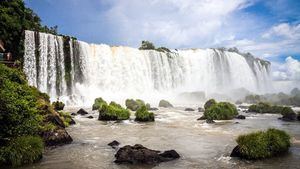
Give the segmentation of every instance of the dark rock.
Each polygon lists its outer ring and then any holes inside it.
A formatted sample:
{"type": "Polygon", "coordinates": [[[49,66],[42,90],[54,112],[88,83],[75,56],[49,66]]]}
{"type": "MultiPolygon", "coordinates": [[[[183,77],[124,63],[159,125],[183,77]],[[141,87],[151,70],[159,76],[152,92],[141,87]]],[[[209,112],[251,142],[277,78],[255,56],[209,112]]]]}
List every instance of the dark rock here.
{"type": "Polygon", "coordinates": [[[70,135],[69,135],[65,129],[61,128],[60,128],[53,131],[49,131],[45,132],[42,133],[41,136],[42,137],[44,141],[46,146],[55,146],[67,144],[71,143],[73,140],[70,135]]]}
{"type": "Polygon", "coordinates": [[[230,157],[241,157],[240,149],[239,146],[236,146],[232,151],[230,155],[230,157]]]}
{"type": "Polygon", "coordinates": [[[78,112],[77,110],[77,114],[84,115],[88,114],[88,112],[81,108],[78,112]]]}
{"type": "Polygon", "coordinates": [[[157,164],[161,162],[170,161],[176,159],[180,157],[178,153],[174,150],[171,150],[160,153],[160,151],[152,150],[145,147],[139,144],[137,144],[133,146],[127,145],[119,149],[115,156],[116,158],[115,163],[119,163],[140,164],[148,164],[153,165],[157,164]]]}
{"type": "Polygon", "coordinates": [[[234,118],[238,119],[245,119],[247,118],[243,115],[239,115],[234,118]]]}
{"type": "Polygon", "coordinates": [[[54,124],[58,125],[60,127],[65,128],[65,126],[63,120],[57,115],[52,114],[48,114],[48,116],[47,114],[44,120],[46,122],[52,122],[54,124]]]}
{"type": "Polygon", "coordinates": [[[158,108],[154,107],[151,107],[147,110],[153,111],[155,111],[160,110],[158,108]]]}
{"type": "Polygon", "coordinates": [[[95,118],[94,117],[90,115],[91,116],[87,116],[87,118],[91,119],[95,118]]]}
{"type": "Polygon", "coordinates": [[[72,116],[76,116],[77,114],[73,112],[74,113],[71,113],[72,116]]]}
{"type": "Polygon", "coordinates": [[[200,107],[198,108],[198,112],[204,112],[206,110],[204,108],[200,107]]]}
{"type": "Polygon", "coordinates": [[[72,117],[71,120],[69,123],[71,125],[75,125],[76,123],[74,119],[72,117]]]}
{"type": "Polygon", "coordinates": [[[111,142],[112,143],[107,144],[113,148],[115,148],[119,146],[121,144],[117,141],[115,140],[111,142]]]}
{"type": "Polygon", "coordinates": [[[196,111],[194,109],[190,108],[185,108],[185,111],[196,111]]]}
{"type": "Polygon", "coordinates": [[[298,112],[297,120],[300,121],[300,114],[298,112]]]}
{"type": "Polygon", "coordinates": [[[239,122],[235,122],[235,124],[239,124],[239,122]]]}
{"type": "Polygon", "coordinates": [[[210,124],[215,123],[215,121],[210,119],[206,119],[206,123],[210,124]]]}
{"type": "Polygon", "coordinates": [[[206,120],[206,117],[204,115],[199,118],[196,120],[206,120]]]}

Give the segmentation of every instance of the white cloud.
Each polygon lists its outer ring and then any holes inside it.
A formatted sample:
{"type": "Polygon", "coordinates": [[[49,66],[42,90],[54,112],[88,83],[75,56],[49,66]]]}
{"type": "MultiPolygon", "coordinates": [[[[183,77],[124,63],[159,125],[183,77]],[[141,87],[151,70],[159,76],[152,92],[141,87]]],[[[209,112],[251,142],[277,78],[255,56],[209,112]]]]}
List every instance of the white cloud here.
{"type": "Polygon", "coordinates": [[[281,81],[299,81],[300,84],[300,61],[299,61],[295,59],[290,56],[285,59],[285,63],[273,63],[272,67],[274,71],[273,71],[272,75],[274,80],[281,81]]]}
{"type": "Polygon", "coordinates": [[[159,0],[133,0],[129,1],[115,0],[110,2],[112,3],[111,7],[104,16],[109,18],[109,21],[112,27],[118,27],[117,33],[125,44],[134,45],[139,44],[141,40],[145,39],[153,41],[162,45],[173,47],[211,47],[212,44],[218,44],[223,42],[222,38],[231,39],[236,36],[228,31],[228,27],[230,27],[232,19],[232,15],[236,12],[252,4],[252,0],[229,0],[225,1],[215,0],[167,0],[163,1],[159,0]]]}
{"type": "Polygon", "coordinates": [[[273,27],[268,31],[261,36],[264,38],[272,38],[272,36],[278,37],[277,36],[290,39],[295,39],[299,40],[300,36],[300,24],[296,25],[291,25],[287,23],[282,23],[273,27]]]}

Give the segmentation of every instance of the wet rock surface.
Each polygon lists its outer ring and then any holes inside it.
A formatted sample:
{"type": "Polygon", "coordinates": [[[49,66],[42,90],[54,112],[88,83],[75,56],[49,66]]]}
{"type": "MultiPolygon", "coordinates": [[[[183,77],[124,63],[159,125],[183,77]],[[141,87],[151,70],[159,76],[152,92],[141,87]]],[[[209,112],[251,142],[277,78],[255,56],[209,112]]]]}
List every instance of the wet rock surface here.
{"type": "Polygon", "coordinates": [[[179,158],[181,156],[174,150],[169,150],[162,153],[159,151],[149,149],[139,144],[137,144],[133,146],[127,145],[119,149],[115,156],[116,160],[113,162],[120,164],[126,163],[129,164],[147,164],[154,165],[163,162],[174,160],[179,158]]]}

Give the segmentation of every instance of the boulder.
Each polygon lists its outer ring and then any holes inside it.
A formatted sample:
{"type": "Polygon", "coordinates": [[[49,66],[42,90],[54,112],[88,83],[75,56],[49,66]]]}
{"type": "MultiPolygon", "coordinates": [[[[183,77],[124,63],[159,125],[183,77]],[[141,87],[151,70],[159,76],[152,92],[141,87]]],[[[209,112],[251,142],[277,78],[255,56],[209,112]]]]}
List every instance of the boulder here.
{"type": "Polygon", "coordinates": [[[77,114],[73,112],[74,113],[71,113],[72,116],[76,116],[77,114]]]}
{"type": "Polygon", "coordinates": [[[81,108],[78,112],[77,110],[77,114],[84,115],[88,114],[88,112],[81,108]]]}
{"type": "Polygon", "coordinates": [[[209,108],[213,105],[217,103],[214,99],[210,99],[204,104],[204,108],[205,110],[209,108]]]}
{"type": "Polygon", "coordinates": [[[160,151],[152,150],[145,147],[139,144],[137,144],[133,146],[127,145],[119,149],[115,156],[116,160],[115,159],[115,163],[122,164],[120,163],[139,164],[148,164],[153,165],[157,164],[161,162],[171,161],[172,160],[177,159],[181,156],[174,150],[171,150],[160,153],[160,151]]]}
{"type": "Polygon", "coordinates": [[[242,156],[240,150],[239,146],[236,146],[232,151],[230,155],[230,157],[241,157],[242,156]]]}
{"type": "Polygon", "coordinates": [[[281,120],[286,121],[295,121],[297,118],[297,114],[291,109],[293,108],[288,107],[284,107],[281,112],[282,116],[281,120]]]}
{"type": "Polygon", "coordinates": [[[51,114],[49,114],[45,116],[44,121],[45,122],[50,122],[62,128],[65,128],[66,127],[63,121],[59,116],[60,115],[51,114]]]}
{"type": "Polygon", "coordinates": [[[196,111],[194,109],[190,108],[185,108],[185,111],[196,111]]]}
{"type": "Polygon", "coordinates": [[[56,111],[63,110],[65,106],[65,104],[64,103],[59,101],[58,99],[57,101],[52,103],[52,105],[56,111]]]}
{"type": "Polygon", "coordinates": [[[234,118],[239,119],[245,119],[247,118],[243,115],[238,115],[234,118]]]}
{"type": "Polygon", "coordinates": [[[204,108],[200,107],[198,108],[198,112],[204,112],[206,110],[204,108]]]}
{"type": "Polygon", "coordinates": [[[154,113],[150,112],[148,112],[147,108],[145,105],[141,107],[136,111],[135,116],[136,116],[135,121],[148,122],[155,121],[155,118],[154,113]]]}
{"type": "Polygon", "coordinates": [[[169,102],[166,100],[160,100],[159,105],[159,107],[163,107],[168,108],[169,107],[173,107],[173,105],[169,102]]]}
{"type": "Polygon", "coordinates": [[[107,144],[113,148],[115,148],[119,146],[121,144],[117,141],[115,140],[111,142],[109,144],[107,144]]]}
{"type": "Polygon", "coordinates": [[[69,134],[68,134],[66,130],[62,128],[58,128],[53,131],[47,131],[42,133],[41,136],[42,137],[44,141],[46,146],[57,146],[71,143],[73,140],[69,134]]]}
{"type": "Polygon", "coordinates": [[[112,101],[109,105],[103,105],[101,109],[99,109],[99,115],[98,120],[108,121],[119,120],[126,120],[130,118],[130,113],[128,109],[124,109],[121,105],[116,103],[112,101]]]}

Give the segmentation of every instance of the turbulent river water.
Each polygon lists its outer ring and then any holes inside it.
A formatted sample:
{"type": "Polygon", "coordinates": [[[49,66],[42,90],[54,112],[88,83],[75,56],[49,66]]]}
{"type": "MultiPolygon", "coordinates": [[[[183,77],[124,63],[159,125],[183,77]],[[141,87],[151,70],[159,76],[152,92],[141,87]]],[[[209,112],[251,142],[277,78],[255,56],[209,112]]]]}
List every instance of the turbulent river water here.
{"type": "MultiPolygon", "coordinates": [[[[197,111],[191,112],[184,111],[184,107],[177,107],[175,108],[161,108],[155,112],[157,121],[148,123],[138,123],[133,120],[128,120],[121,122],[103,122],[97,120],[98,113],[87,109],[94,118],[89,120],[86,116],[76,116],[75,119],[77,124],[68,128],[68,132],[74,139],[73,143],[45,151],[44,157],[41,162],[28,166],[22,167],[22,169],[31,169],[35,168],[42,169],[91,169],[98,168],[108,169],[112,168],[117,169],[126,169],[130,168],[137,169],[144,169],[153,168],[157,169],[176,168],[192,169],[207,168],[268,168],[272,169],[287,168],[300,168],[300,122],[284,122],[277,119],[280,115],[263,114],[246,114],[246,120],[241,120],[219,121],[215,124],[208,124],[203,121],[195,120],[203,114],[197,111]],[[281,129],[287,131],[292,137],[292,146],[286,155],[265,160],[257,161],[247,161],[229,157],[231,151],[236,145],[235,140],[239,134],[270,128],[271,127],[281,129]],[[155,166],[146,166],[118,165],[113,162],[116,151],[107,145],[107,144],[114,140],[118,140],[122,146],[127,145],[142,144],[150,149],[163,150],[175,149],[182,157],[177,160],[168,162],[155,166]]],[[[77,108],[70,108],[71,113],[77,111],[77,108]]]]}

